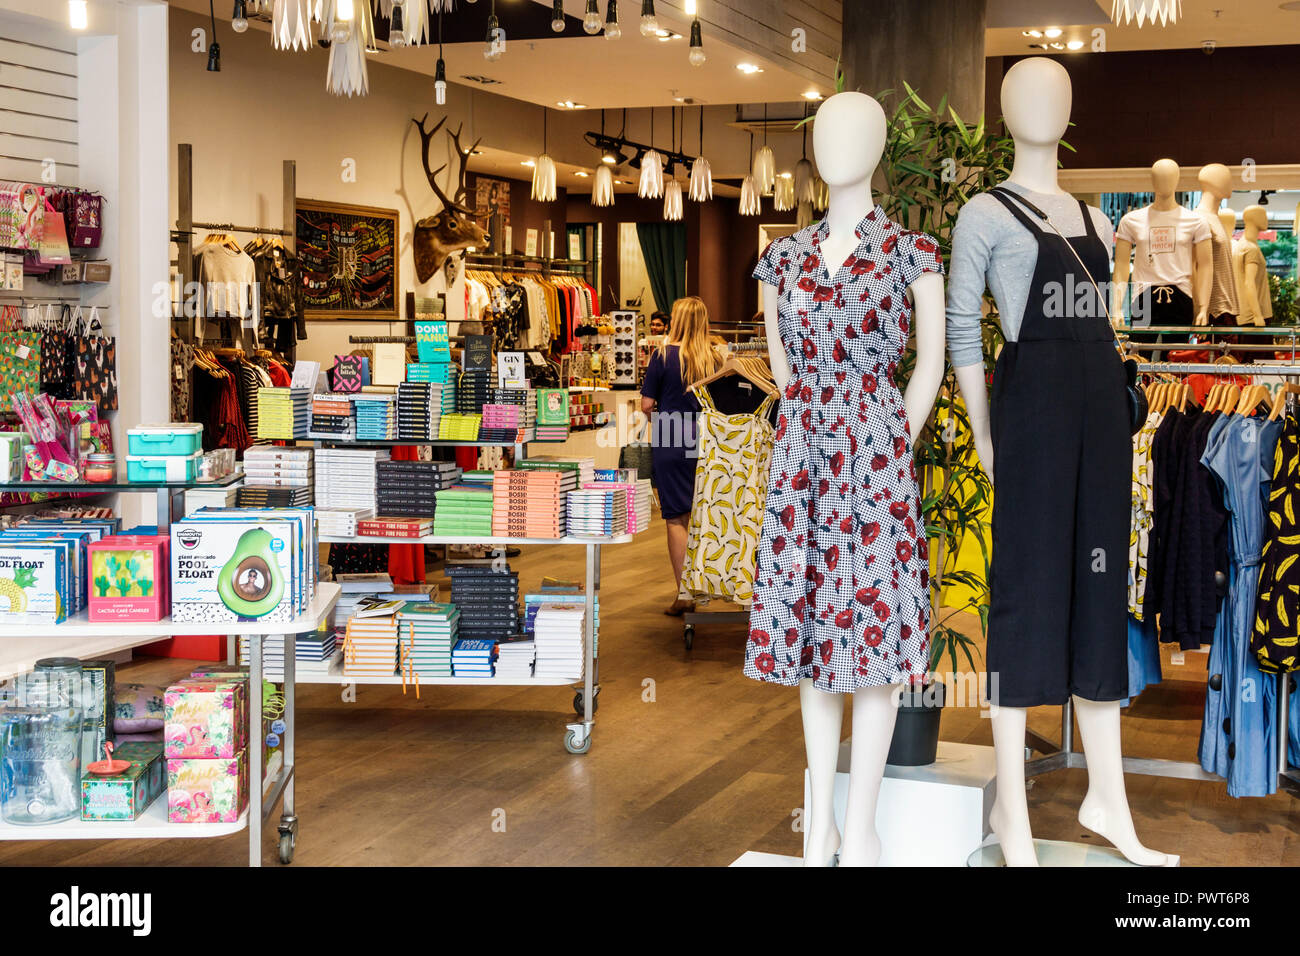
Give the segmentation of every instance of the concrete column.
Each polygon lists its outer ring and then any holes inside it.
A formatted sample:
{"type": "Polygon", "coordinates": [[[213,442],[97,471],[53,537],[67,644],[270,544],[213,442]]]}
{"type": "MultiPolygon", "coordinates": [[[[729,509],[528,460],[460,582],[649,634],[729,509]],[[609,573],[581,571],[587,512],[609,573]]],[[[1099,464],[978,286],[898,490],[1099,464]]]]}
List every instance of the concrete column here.
{"type": "Polygon", "coordinates": [[[986,0],[854,0],[843,4],[843,66],[849,88],[873,95],[884,90],[902,91],[905,80],[933,107],[945,93],[961,118],[973,122],[984,110],[986,0]]]}

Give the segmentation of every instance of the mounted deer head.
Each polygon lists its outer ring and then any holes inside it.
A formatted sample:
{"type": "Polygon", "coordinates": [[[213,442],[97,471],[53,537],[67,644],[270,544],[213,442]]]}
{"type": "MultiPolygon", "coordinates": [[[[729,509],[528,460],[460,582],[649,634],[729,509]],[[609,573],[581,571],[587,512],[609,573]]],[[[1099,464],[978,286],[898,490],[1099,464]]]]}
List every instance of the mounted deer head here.
{"type": "Polygon", "coordinates": [[[481,140],[476,141],[469,149],[461,149],[460,136],[463,126],[455,132],[447,131],[459,157],[458,186],[453,197],[449,198],[437,181],[437,176],[447,168],[445,164],[436,170],[431,170],[429,155],[431,141],[447,121],[445,115],[434,127],[426,130],[427,113],[421,120],[411,120],[419,129],[422,141],[422,164],[429,183],[443,207],[437,214],[420,220],[414,226],[413,249],[417,278],[421,284],[428,282],[442,266],[452,253],[472,247],[484,247],[488,241],[488,234],[473,221],[474,210],[465,205],[467,190],[466,182],[468,159],[481,140]]]}

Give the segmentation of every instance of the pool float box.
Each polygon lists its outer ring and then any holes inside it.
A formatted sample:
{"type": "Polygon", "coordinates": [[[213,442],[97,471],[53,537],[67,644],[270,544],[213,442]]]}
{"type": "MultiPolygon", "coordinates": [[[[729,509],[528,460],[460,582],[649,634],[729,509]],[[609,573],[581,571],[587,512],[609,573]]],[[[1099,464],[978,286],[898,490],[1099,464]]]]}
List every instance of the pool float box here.
{"type": "Polygon", "coordinates": [[[297,563],[299,523],[290,521],[263,519],[255,521],[186,520],[172,525],[170,550],[172,619],[177,622],[285,622],[296,617],[295,588],[299,582],[297,563]]]}
{"type": "Polygon", "coordinates": [[[8,624],[23,623],[38,624],[62,623],[75,600],[70,582],[70,568],[73,563],[74,542],[67,540],[25,540],[0,543],[0,622],[8,624]]]}

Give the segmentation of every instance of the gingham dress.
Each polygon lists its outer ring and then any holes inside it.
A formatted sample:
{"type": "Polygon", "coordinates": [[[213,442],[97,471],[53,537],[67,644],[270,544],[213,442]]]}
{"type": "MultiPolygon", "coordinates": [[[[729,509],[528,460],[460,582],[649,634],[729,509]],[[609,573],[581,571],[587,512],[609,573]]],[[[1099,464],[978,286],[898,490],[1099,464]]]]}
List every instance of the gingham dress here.
{"type": "Polygon", "coordinates": [[[838,267],[823,264],[820,247],[829,229],[825,221],[769,244],[754,272],[755,279],[778,286],[780,333],[792,373],[782,397],[756,569],[744,673],[754,679],[791,686],[808,677],[821,690],[846,694],[860,688],[921,679],[927,671],[929,648],[928,556],[905,406],[895,382],[898,360],[907,343],[912,315],[905,290],[925,272],[943,273],[937,245],[930,237],[900,229],[878,206],[857,225],[858,248],[838,267]]]}

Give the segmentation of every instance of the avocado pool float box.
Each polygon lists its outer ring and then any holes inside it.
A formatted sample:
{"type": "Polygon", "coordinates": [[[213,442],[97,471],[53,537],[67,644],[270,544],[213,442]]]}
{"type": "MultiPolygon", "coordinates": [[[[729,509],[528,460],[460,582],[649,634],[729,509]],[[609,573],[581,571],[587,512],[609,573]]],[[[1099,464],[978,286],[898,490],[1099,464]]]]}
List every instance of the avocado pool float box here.
{"type": "Polygon", "coordinates": [[[190,514],[186,520],[239,522],[259,524],[267,520],[283,520],[293,522],[298,529],[295,539],[297,545],[294,586],[295,600],[298,613],[304,612],[315,596],[316,583],[319,576],[319,551],[314,506],[266,508],[204,508],[190,514]]]}
{"type": "Polygon", "coordinates": [[[13,541],[0,542],[0,622],[7,624],[24,623],[40,624],[61,623],[66,620],[73,596],[69,573],[75,542],[64,540],[13,541]]]}
{"type": "Polygon", "coordinates": [[[300,525],[294,521],[265,518],[254,520],[205,520],[200,518],[171,525],[172,619],[179,622],[289,621],[299,613],[298,592],[300,587],[298,557],[300,525]]]}

